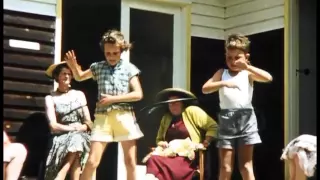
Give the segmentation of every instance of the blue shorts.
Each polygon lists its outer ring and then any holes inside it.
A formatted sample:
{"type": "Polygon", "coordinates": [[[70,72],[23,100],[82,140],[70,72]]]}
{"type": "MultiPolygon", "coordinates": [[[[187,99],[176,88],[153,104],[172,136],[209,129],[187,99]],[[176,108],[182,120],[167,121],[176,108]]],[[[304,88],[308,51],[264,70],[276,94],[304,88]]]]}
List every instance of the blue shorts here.
{"type": "Polygon", "coordinates": [[[219,121],[218,136],[217,147],[219,148],[232,149],[238,146],[258,144],[262,142],[258,132],[257,120],[253,109],[222,109],[218,117],[219,121]]]}

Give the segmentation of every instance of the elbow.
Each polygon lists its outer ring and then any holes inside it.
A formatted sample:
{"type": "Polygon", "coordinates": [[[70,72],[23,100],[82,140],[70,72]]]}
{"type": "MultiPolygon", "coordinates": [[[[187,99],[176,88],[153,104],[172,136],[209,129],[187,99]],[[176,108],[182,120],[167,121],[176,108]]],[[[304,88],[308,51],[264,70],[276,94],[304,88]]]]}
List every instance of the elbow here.
{"type": "Polygon", "coordinates": [[[143,92],[141,91],[137,91],[135,94],[134,100],[135,99],[137,101],[139,101],[143,99],[143,92]]]}
{"type": "Polygon", "coordinates": [[[49,126],[51,131],[53,132],[57,132],[59,130],[57,126],[57,123],[50,123],[50,125],[49,126]]]}
{"type": "Polygon", "coordinates": [[[139,101],[143,99],[143,93],[141,91],[139,94],[138,92],[137,99],[139,101]]]}
{"type": "Polygon", "coordinates": [[[273,81],[273,77],[270,75],[269,74],[268,81],[268,82],[272,82],[273,81]]]}
{"type": "Polygon", "coordinates": [[[202,93],[205,94],[209,94],[210,93],[208,87],[205,86],[205,84],[202,88],[202,93]]]}
{"type": "Polygon", "coordinates": [[[74,76],[74,78],[77,82],[81,82],[82,80],[81,76],[74,76]]]}
{"type": "Polygon", "coordinates": [[[273,81],[273,77],[269,74],[269,75],[265,77],[265,82],[272,82],[273,81]]]}

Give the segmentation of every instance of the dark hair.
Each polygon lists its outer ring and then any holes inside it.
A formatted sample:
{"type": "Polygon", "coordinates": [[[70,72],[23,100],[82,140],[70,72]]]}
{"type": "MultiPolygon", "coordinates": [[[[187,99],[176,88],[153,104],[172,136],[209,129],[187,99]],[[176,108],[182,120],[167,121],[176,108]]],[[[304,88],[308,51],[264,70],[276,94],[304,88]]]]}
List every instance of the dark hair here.
{"type": "Polygon", "coordinates": [[[65,68],[70,69],[66,63],[62,64],[60,64],[57,66],[56,67],[52,72],[52,77],[57,83],[58,81],[58,77],[64,67],[65,68]]]}

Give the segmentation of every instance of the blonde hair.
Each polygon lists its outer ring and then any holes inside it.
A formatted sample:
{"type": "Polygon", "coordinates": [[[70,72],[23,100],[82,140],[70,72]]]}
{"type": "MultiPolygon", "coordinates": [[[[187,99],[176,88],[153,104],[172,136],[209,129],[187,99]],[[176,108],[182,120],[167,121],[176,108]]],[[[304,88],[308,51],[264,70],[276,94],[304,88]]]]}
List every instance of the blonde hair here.
{"type": "Polygon", "coordinates": [[[125,41],[124,36],[120,31],[112,29],[113,30],[109,30],[103,34],[102,38],[100,42],[100,46],[103,51],[104,51],[104,44],[108,43],[112,44],[116,44],[120,46],[121,52],[126,51],[132,48],[132,44],[125,41]]]}
{"type": "Polygon", "coordinates": [[[249,39],[245,36],[241,34],[237,33],[236,33],[228,36],[227,40],[225,42],[225,48],[226,50],[231,49],[238,49],[244,51],[246,53],[250,52],[249,51],[250,43],[249,39]]]}

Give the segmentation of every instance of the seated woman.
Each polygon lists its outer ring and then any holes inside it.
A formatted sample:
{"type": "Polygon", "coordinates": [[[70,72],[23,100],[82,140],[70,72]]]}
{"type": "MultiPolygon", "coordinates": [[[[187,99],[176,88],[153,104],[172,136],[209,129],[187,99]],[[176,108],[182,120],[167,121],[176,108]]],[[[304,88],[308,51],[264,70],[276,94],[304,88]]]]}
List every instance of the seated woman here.
{"type": "Polygon", "coordinates": [[[286,147],[281,157],[281,160],[287,160],[289,163],[289,168],[290,180],[306,180],[308,176],[309,177],[310,177],[314,176],[315,168],[316,170],[317,160],[317,138],[316,136],[304,134],[292,140],[286,147]]]}
{"type": "Polygon", "coordinates": [[[20,174],[27,155],[27,151],[25,147],[25,146],[20,143],[12,143],[9,139],[4,130],[3,132],[4,142],[3,151],[4,149],[3,156],[4,160],[3,173],[3,179],[6,180],[18,180],[20,174]]]}
{"type": "Polygon", "coordinates": [[[45,97],[45,103],[46,113],[53,136],[53,142],[47,158],[45,177],[46,180],[64,180],[68,172],[70,173],[71,180],[79,180],[81,171],[81,167],[85,164],[86,159],[85,158],[89,151],[90,145],[89,135],[87,131],[91,130],[92,123],[87,105],[86,98],[83,92],[77,90],[73,90],[69,87],[72,79],[72,75],[71,71],[65,62],[51,65],[46,72],[47,76],[54,79],[58,84],[57,90],[45,97]]]}
{"type": "MultiPolygon", "coordinates": [[[[170,100],[168,107],[169,111],[162,118],[156,140],[157,145],[164,148],[168,147],[168,143],[173,140],[190,138],[192,142],[198,144],[203,143],[204,147],[207,147],[216,135],[217,129],[217,124],[207,113],[197,106],[188,105],[186,102],[182,102],[179,98],[197,98],[190,92],[176,88],[169,88],[158,93],[157,99],[162,100],[170,100]],[[173,100],[177,98],[177,102],[173,100]],[[203,135],[205,135],[205,139],[203,139],[203,135]]],[[[169,157],[154,155],[153,155],[146,161],[147,173],[146,177],[150,179],[167,180],[191,180],[193,177],[197,167],[188,157],[177,156],[173,157],[169,157]]]]}

